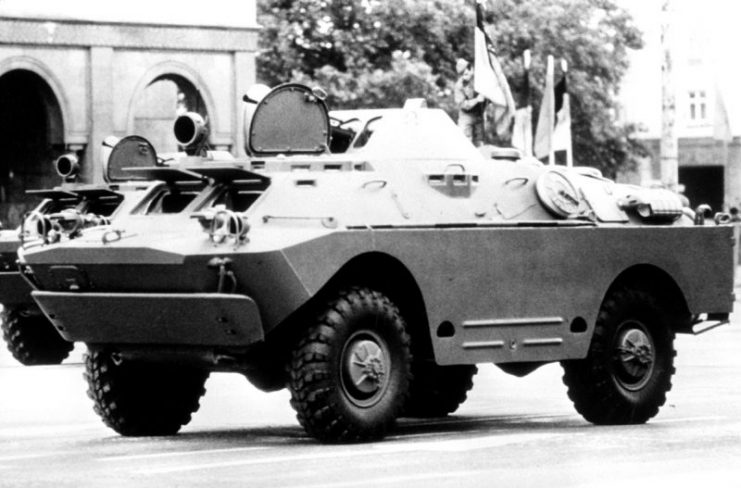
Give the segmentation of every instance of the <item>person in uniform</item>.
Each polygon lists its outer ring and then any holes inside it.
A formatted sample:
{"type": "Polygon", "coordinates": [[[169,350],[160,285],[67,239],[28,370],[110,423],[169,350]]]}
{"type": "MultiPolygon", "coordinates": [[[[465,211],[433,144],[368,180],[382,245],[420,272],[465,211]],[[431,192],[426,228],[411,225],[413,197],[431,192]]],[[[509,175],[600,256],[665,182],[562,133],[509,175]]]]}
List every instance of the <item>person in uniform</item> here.
{"type": "Polygon", "coordinates": [[[468,61],[461,58],[456,62],[456,71],[459,76],[454,88],[454,99],[459,108],[458,117],[458,126],[463,130],[464,134],[475,146],[479,146],[483,144],[484,121],[485,98],[474,91],[473,74],[473,70],[468,61]]]}

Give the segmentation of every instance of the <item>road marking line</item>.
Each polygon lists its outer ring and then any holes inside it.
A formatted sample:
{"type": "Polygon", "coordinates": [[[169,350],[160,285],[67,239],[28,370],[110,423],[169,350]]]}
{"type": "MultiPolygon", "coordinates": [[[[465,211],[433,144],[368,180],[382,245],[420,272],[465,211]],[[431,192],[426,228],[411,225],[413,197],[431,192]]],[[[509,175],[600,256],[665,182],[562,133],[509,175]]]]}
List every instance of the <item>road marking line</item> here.
{"type": "Polygon", "coordinates": [[[650,421],[649,425],[659,423],[667,423],[690,422],[694,422],[712,420],[722,420],[728,418],[724,416],[698,416],[696,417],[690,417],[671,419],[666,419],[654,420],[650,421]]]}
{"type": "MultiPolygon", "coordinates": [[[[373,486],[389,484],[395,484],[401,482],[407,482],[433,479],[454,478],[459,478],[467,481],[469,477],[491,472],[487,470],[465,470],[463,471],[450,471],[431,473],[408,475],[402,475],[353,481],[344,481],[329,483],[325,483],[310,485],[293,485],[297,488],[327,488],[338,487],[367,486],[370,482],[373,486]]],[[[283,488],[294,488],[289,485],[283,488]]],[[[465,481],[460,485],[466,485],[465,481]]]]}
{"type": "Polygon", "coordinates": [[[160,458],[175,457],[193,455],[207,455],[217,453],[232,453],[255,451],[267,449],[267,447],[245,447],[241,448],[228,448],[214,449],[183,451],[177,451],[147,454],[125,455],[108,456],[96,459],[99,461],[106,462],[113,461],[145,459],[160,458]]]}
{"type": "Polygon", "coordinates": [[[198,464],[186,466],[151,468],[135,471],[139,474],[151,475],[234,467],[297,461],[312,461],[316,460],[375,456],[381,454],[392,454],[419,451],[438,452],[463,452],[494,447],[498,447],[509,444],[531,442],[557,436],[559,434],[514,434],[510,435],[499,435],[474,438],[439,440],[428,442],[400,443],[396,442],[376,445],[349,451],[344,448],[340,450],[335,449],[306,454],[286,455],[198,464]]]}
{"type": "Polygon", "coordinates": [[[0,429],[0,437],[23,437],[45,435],[55,435],[60,434],[64,435],[76,432],[80,432],[90,430],[97,430],[101,428],[101,423],[88,423],[90,424],[68,425],[62,424],[58,425],[36,426],[28,426],[0,429]]]}
{"type": "Polygon", "coordinates": [[[41,453],[20,455],[6,456],[0,457],[0,462],[15,461],[30,459],[35,459],[47,457],[60,456],[69,453],[63,452],[50,452],[48,453],[41,453]]]}

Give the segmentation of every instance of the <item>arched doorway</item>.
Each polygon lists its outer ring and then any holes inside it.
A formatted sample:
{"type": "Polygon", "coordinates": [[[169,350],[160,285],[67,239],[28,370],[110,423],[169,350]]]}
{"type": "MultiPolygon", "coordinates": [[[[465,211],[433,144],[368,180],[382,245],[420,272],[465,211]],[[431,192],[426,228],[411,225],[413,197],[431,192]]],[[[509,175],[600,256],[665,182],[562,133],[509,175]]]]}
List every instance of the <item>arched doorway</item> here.
{"type": "Polygon", "coordinates": [[[187,112],[197,112],[207,120],[208,112],[203,98],[199,90],[188,80],[182,76],[173,74],[165,74],[154,79],[144,90],[139,98],[135,101],[134,112],[134,134],[140,135],[148,139],[159,153],[174,152],[178,149],[173,133],[173,125],[177,116],[187,112]]]}
{"type": "Polygon", "coordinates": [[[0,75],[0,180],[0,219],[6,229],[19,224],[24,213],[32,208],[38,202],[37,198],[26,196],[25,190],[47,187],[59,182],[51,163],[64,151],[64,131],[62,114],[59,102],[48,84],[42,77],[30,70],[16,69],[0,75]]]}

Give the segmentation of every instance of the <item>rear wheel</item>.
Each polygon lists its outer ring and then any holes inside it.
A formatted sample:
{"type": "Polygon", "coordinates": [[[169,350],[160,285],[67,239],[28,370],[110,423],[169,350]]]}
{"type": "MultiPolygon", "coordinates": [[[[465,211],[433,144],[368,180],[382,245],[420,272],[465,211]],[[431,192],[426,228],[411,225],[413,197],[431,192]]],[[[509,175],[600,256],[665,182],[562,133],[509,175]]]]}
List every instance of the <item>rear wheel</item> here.
{"type": "Polygon", "coordinates": [[[422,362],[412,365],[413,379],[410,389],[410,396],[404,411],[404,416],[415,417],[442,417],[454,412],[467,399],[467,393],[473,386],[473,376],[479,371],[475,365],[463,365],[441,366],[433,363],[422,362]]]}
{"type": "Polygon", "coordinates": [[[90,350],[85,359],[86,370],[85,375],[89,387],[88,395],[94,402],[94,409],[108,427],[125,436],[175,435],[180,428],[191,420],[191,416],[199,407],[199,399],[205,392],[204,385],[209,373],[203,370],[184,365],[134,361],[119,358],[109,350],[90,350]]]}
{"type": "Polygon", "coordinates": [[[612,293],[605,301],[600,311],[588,355],[584,360],[563,361],[564,382],[568,388],[568,393],[578,412],[587,420],[596,424],[632,424],[643,423],[658,413],[659,409],[666,401],[666,394],[671,388],[671,377],[674,371],[673,360],[676,354],[673,345],[674,334],[670,327],[667,313],[651,294],[642,290],[624,289],[612,293]]]}
{"type": "Polygon", "coordinates": [[[411,375],[410,341],[405,329],[405,324],[398,310],[388,298],[377,292],[363,288],[352,288],[342,293],[327,305],[325,311],[299,342],[291,360],[289,386],[292,397],[291,403],[297,414],[298,420],[310,435],[324,442],[343,442],[362,441],[381,438],[394,423],[406,401],[411,375]]]}
{"type": "Polygon", "coordinates": [[[8,307],[2,312],[1,321],[2,333],[8,349],[19,362],[25,365],[49,365],[60,364],[68,355],[75,345],[62,338],[52,324],[38,309],[30,310],[26,307],[8,307]]]}

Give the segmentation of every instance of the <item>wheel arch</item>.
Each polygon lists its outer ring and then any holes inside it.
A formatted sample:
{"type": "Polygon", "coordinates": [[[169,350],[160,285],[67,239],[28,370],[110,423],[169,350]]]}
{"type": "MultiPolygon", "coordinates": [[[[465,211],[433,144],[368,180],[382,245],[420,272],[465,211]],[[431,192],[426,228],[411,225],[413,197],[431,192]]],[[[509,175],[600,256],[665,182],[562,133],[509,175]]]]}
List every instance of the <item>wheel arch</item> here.
{"type": "Polygon", "coordinates": [[[343,264],[310,299],[268,334],[263,348],[257,354],[255,361],[260,367],[252,368],[248,378],[259,388],[265,391],[271,391],[282,388],[285,384],[285,366],[289,360],[288,351],[291,351],[301,336],[301,331],[319,315],[329,301],[333,300],[339,291],[353,287],[365,287],[384,294],[397,306],[406,323],[407,333],[411,336],[412,352],[415,359],[434,359],[434,354],[429,329],[426,305],[420,288],[414,276],[400,260],[386,253],[372,251],[355,256],[343,264]]]}
{"type": "Polygon", "coordinates": [[[691,332],[692,318],[685,295],[678,283],[668,272],[661,268],[650,264],[639,264],[630,267],[620,273],[610,285],[603,298],[603,302],[616,290],[622,288],[637,288],[651,293],[661,304],[670,317],[672,329],[676,332],[691,332]]]}
{"type": "Polygon", "coordinates": [[[364,286],[384,294],[398,307],[407,325],[408,332],[412,337],[414,351],[417,355],[421,354],[428,358],[432,358],[433,353],[429,330],[427,310],[422,292],[416,280],[408,268],[399,260],[393,256],[382,252],[372,251],[356,256],[345,263],[322,288],[316,296],[326,302],[326,297],[340,289],[352,286],[364,286]]]}

